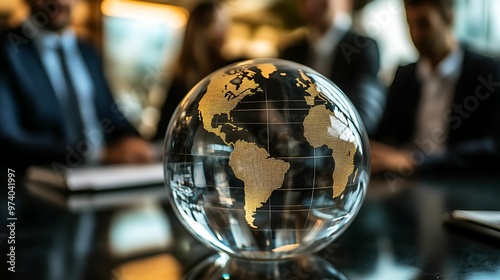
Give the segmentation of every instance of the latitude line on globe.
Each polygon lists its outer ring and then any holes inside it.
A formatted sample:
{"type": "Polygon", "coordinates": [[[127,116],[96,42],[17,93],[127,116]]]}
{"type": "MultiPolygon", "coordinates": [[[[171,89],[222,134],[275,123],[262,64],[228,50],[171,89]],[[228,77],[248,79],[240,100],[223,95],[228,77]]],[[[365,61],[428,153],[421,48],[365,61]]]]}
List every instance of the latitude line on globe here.
{"type": "MultiPolygon", "coordinates": [[[[305,191],[310,190],[309,188],[280,188],[279,191],[305,191]]],[[[216,187],[219,185],[211,184],[199,184],[196,186],[205,188],[206,187],[216,187]]],[[[327,190],[332,188],[331,184],[330,186],[317,187],[314,189],[321,190],[327,190]]],[[[224,188],[239,190],[240,189],[244,189],[244,187],[232,186],[228,186],[224,188]]],[[[295,205],[298,206],[300,205],[295,205]]]]}
{"type": "MultiPolygon", "coordinates": [[[[305,206],[302,204],[288,204],[287,207],[285,210],[288,212],[304,212],[309,210],[303,209],[287,209],[287,208],[291,208],[305,206]]],[[[315,205],[315,209],[318,210],[330,209],[332,206],[333,205],[324,204],[326,205],[321,205],[317,204],[319,205],[315,205]]],[[[224,208],[225,210],[227,210],[222,206],[217,206],[220,205],[226,205],[221,203],[220,204],[214,205],[211,206],[214,208],[224,208]]],[[[267,210],[268,212],[281,213],[284,211],[280,209],[281,210],[267,210]]],[[[242,210],[231,208],[233,209],[227,209],[229,211],[231,211],[238,212],[242,210]]],[[[263,211],[267,211],[265,210],[260,210],[263,211]]]]}
{"type": "Polygon", "coordinates": [[[276,108],[270,109],[268,108],[264,109],[260,109],[254,108],[252,109],[235,109],[231,111],[236,112],[244,112],[261,111],[267,110],[272,111],[307,111],[311,108],[276,108]]]}
{"type": "MultiPolygon", "coordinates": [[[[232,124],[237,125],[256,125],[263,124],[265,123],[251,122],[232,122],[232,124]]],[[[272,124],[289,125],[299,125],[303,123],[299,122],[272,122],[268,124],[272,124]]]]}
{"type": "MultiPolygon", "coordinates": [[[[269,103],[274,103],[287,102],[285,103],[292,102],[304,102],[304,100],[303,100],[297,99],[299,100],[269,100],[269,103]]],[[[249,104],[252,103],[263,103],[266,101],[254,100],[252,101],[241,101],[240,104],[245,103],[249,104]]]]}
{"type": "MultiPolygon", "coordinates": [[[[302,159],[321,158],[331,158],[331,156],[326,156],[322,155],[324,156],[318,156],[314,157],[308,156],[279,156],[273,157],[276,159],[302,159]]],[[[190,155],[197,156],[209,157],[220,158],[229,158],[229,156],[225,156],[219,155],[216,156],[207,154],[200,154],[194,153],[190,154],[182,153],[169,153],[172,155],[179,155],[186,156],[190,155]]],[[[216,136],[212,137],[215,138],[215,137],[216,136]]]]}

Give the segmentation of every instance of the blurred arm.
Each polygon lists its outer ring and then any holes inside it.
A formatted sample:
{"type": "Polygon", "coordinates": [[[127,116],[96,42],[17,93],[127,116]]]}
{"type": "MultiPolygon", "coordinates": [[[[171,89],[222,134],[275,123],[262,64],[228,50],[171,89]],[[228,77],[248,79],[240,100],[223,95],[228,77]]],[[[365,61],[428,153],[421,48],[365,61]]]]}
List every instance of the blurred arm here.
{"type": "Polygon", "coordinates": [[[386,101],[386,89],[379,83],[378,74],[380,67],[380,58],[378,46],[374,40],[355,34],[351,34],[343,41],[339,45],[337,52],[333,76],[333,81],[344,91],[358,111],[367,131],[369,135],[373,135],[383,114],[386,101]],[[340,61],[345,61],[348,65],[344,65],[340,61]]]}

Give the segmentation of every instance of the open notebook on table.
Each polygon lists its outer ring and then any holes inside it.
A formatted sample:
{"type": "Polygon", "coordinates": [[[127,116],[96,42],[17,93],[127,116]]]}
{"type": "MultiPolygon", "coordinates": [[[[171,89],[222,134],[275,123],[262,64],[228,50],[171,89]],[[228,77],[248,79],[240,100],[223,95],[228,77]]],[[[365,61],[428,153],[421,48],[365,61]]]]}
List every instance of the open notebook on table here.
{"type": "Polygon", "coordinates": [[[139,204],[149,201],[167,201],[167,193],[163,185],[155,185],[127,188],[96,191],[80,191],[78,192],[64,191],[39,182],[27,181],[26,186],[30,194],[53,205],[61,207],[72,212],[77,212],[89,210],[105,209],[119,206],[139,204]]]}
{"type": "Polygon", "coordinates": [[[96,191],[159,184],[163,184],[164,179],[163,170],[163,165],[160,161],[159,163],[134,165],[112,165],[90,166],[84,166],[75,168],[55,169],[50,166],[32,166],[27,169],[27,177],[28,181],[43,183],[52,186],[72,191],[96,191]]]}
{"type": "Polygon", "coordinates": [[[444,217],[445,224],[451,226],[467,230],[467,231],[481,234],[483,236],[491,237],[495,239],[497,244],[500,240],[500,211],[474,211],[456,210],[448,214],[444,217]]]}

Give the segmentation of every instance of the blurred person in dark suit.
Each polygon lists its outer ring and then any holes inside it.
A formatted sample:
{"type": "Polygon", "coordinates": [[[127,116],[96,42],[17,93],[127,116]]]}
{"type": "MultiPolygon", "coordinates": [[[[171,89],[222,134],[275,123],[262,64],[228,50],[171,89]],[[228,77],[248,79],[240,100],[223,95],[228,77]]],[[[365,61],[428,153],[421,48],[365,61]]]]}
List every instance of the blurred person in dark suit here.
{"type": "Polygon", "coordinates": [[[375,139],[383,142],[371,141],[371,150],[372,172],[389,171],[411,174],[415,169],[423,173],[468,170],[485,171],[497,157],[496,144],[494,130],[498,130],[498,112],[500,108],[500,65],[498,61],[472,52],[458,42],[453,33],[453,25],[454,17],[452,0],[404,0],[407,20],[412,41],[421,56],[418,62],[398,68],[389,93],[387,106],[375,139]]]}
{"type": "Polygon", "coordinates": [[[157,131],[156,135],[153,139],[158,140],[163,139],[165,135],[169,121],[177,106],[192,87],[210,73],[232,62],[225,59],[222,53],[222,48],[225,41],[228,29],[229,20],[229,16],[225,10],[218,4],[211,2],[203,2],[195,7],[191,12],[186,26],[183,44],[180,55],[173,70],[173,78],[167,94],[166,100],[161,109],[161,116],[157,126],[157,131]]]}
{"type": "Polygon", "coordinates": [[[25,167],[32,164],[55,164],[72,167],[85,163],[139,163],[152,161],[153,155],[149,145],[126,120],[116,107],[104,76],[100,57],[90,44],[77,39],[70,26],[70,16],[76,0],[28,0],[32,12],[29,17],[20,27],[4,32],[0,38],[0,105],[0,149],[2,155],[0,165],[25,167]]]}
{"type": "Polygon", "coordinates": [[[354,0],[298,0],[299,10],[308,24],[307,34],[284,47],[281,54],[281,58],[291,60],[308,66],[316,70],[330,79],[347,95],[358,111],[369,135],[375,130],[382,115],[385,102],[385,91],[379,82],[378,75],[380,64],[378,44],[373,40],[356,33],[351,30],[352,21],[351,16],[354,0]]]}

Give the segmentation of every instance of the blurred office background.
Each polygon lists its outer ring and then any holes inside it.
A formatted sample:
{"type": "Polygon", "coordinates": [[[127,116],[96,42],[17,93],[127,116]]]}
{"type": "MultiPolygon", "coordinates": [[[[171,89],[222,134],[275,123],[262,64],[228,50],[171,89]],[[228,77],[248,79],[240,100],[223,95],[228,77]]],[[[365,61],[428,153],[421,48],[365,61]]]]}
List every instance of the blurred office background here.
{"type": "MultiPolygon", "coordinates": [[[[80,0],[75,8],[73,24],[79,35],[92,40],[101,51],[105,60],[105,69],[120,109],[146,138],[155,134],[159,113],[172,77],[171,73],[182,43],[185,25],[189,16],[189,10],[197,4],[200,0],[164,0],[142,1],[120,0],[80,0]]],[[[302,31],[303,22],[296,10],[295,1],[285,0],[220,0],[232,18],[223,54],[230,60],[237,58],[277,57],[280,46],[293,38],[302,31]]],[[[381,53],[381,68],[380,77],[384,83],[390,84],[396,66],[417,60],[417,54],[410,40],[406,25],[403,2],[399,0],[356,0],[353,22],[355,30],[373,38],[378,42],[381,53]]],[[[459,38],[473,49],[484,54],[492,56],[500,56],[500,17],[496,16],[500,11],[500,0],[456,0],[456,18],[455,29],[459,38]]],[[[23,22],[28,13],[28,9],[23,0],[0,0],[0,31],[23,22]]]]}

